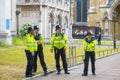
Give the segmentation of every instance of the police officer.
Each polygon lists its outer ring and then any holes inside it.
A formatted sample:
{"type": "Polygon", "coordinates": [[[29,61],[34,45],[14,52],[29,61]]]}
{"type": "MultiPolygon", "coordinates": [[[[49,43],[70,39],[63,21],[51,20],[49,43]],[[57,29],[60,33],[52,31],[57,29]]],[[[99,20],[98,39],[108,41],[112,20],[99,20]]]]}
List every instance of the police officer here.
{"type": "Polygon", "coordinates": [[[91,60],[92,70],[92,74],[95,75],[96,75],[95,72],[95,51],[96,41],[94,37],[91,36],[93,35],[89,32],[87,32],[87,35],[83,42],[84,49],[85,53],[84,66],[84,70],[82,76],[87,76],[88,74],[88,69],[89,57],[91,60]]]}
{"type": "Polygon", "coordinates": [[[35,75],[33,73],[32,75],[32,70],[34,62],[34,57],[35,53],[33,52],[37,51],[37,43],[35,42],[34,35],[34,29],[33,31],[32,27],[28,27],[28,33],[26,39],[26,46],[25,51],[27,59],[26,73],[25,77],[26,76],[27,77],[31,77],[35,75]]]}
{"type": "Polygon", "coordinates": [[[39,30],[38,26],[34,26],[34,33],[35,31],[34,37],[37,42],[37,45],[38,49],[35,53],[34,64],[34,69],[33,69],[35,73],[37,70],[37,54],[39,57],[39,59],[44,72],[44,76],[48,75],[47,74],[47,69],[46,64],[44,60],[44,56],[43,51],[44,40],[42,34],[39,34],[39,30]]]}
{"type": "Polygon", "coordinates": [[[98,38],[98,45],[101,45],[101,33],[99,31],[98,38]]]}
{"type": "Polygon", "coordinates": [[[52,53],[54,48],[55,58],[56,64],[57,74],[61,74],[60,63],[60,55],[62,60],[64,70],[65,72],[65,74],[71,74],[68,72],[68,68],[66,58],[66,54],[67,42],[67,38],[65,34],[61,33],[61,29],[59,25],[57,25],[56,28],[56,33],[52,35],[51,44],[51,51],[52,53]]]}

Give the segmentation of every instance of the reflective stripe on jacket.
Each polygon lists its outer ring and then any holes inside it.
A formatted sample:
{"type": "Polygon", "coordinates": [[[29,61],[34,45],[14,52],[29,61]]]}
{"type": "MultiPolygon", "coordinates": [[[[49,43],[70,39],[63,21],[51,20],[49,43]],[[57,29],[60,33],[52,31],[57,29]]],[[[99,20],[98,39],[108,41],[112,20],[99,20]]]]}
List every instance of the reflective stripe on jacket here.
{"type": "Polygon", "coordinates": [[[85,39],[83,42],[84,50],[85,51],[95,51],[95,47],[97,43],[97,41],[95,39],[89,42],[85,39]]]}
{"type": "Polygon", "coordinates": [[[34,35],[28,34],[27,33],[26,40],[26,48],[25,49],[30,51],[31,52],[37,51],[37,44],[34,38],[34,35]]]}
{"type": "Polygon", "coordinates": [[[66,35],[61,33],[60,35],[54,34],[52,35],[51,42],[51,46],[50,44],[51,48],[52,49],[55,47],[59,49],[64,48],[62,47],[67,47],[68,46],[67,41],[67,36],[66,35]]]}

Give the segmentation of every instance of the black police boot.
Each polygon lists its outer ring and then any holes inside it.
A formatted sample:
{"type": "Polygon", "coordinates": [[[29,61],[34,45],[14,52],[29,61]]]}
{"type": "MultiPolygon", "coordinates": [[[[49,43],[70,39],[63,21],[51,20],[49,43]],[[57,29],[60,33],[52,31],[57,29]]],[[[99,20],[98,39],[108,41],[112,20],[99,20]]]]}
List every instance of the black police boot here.
{"type": "Polygon", "coordinates": [[[89,76],[86,74],[82,74],[82,76],[89,76]]]}
{"type": "Polygon", "coordinates": [[[44,76],[47,76],[48,74],[48,72],[46,70],[44,73],[44,76]]]}
{"type": "Polygon", "coordinates": [[[64,73],[66,74],[71,74],[68,72],[68,71],[64,73]]]}
{"type": "Polygon", "coordinates": [[[57,73],[58,75],[62,73],[60,72],[59,70],[57,73]]]}
{"type": "Polygon", "coordinates": [[[27,77],[25,78],[30,77],[34,76],[34,74],[30,74],[25,76],[27,77]]]}
{"type": "Polygon", "coordinates": [[[32,72],[35,73],[38,71],[34,69],[33,68],[32,72]]]}
{"type": "Polygon", "coordinates": [[[95,75],[97,74],[93,73],[91,74],[95,75]]]}

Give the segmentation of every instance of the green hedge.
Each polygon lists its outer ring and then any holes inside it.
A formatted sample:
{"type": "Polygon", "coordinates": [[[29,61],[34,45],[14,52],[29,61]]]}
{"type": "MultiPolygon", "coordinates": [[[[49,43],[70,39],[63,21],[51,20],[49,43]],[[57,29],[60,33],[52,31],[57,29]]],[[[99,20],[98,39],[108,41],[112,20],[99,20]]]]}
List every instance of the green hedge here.
{"type": "Polygon", "coordinates": [[[25,43],[25,38],[20,36],[15,36],[12,41],[12,44],[15,45],[24,45],[25,43]]]}

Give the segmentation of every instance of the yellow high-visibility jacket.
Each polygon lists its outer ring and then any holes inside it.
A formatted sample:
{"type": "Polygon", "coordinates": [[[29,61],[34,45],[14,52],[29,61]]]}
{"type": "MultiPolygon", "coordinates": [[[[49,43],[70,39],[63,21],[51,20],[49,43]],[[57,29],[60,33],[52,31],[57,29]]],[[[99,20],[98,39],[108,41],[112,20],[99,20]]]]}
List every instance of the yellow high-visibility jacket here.
{"type": "Polygon", "coordinates": [[[50,48],[53,49],[55,47],[59,49],[63,48],[68,46],[67,40],[68,42],[67,37],[65,34],[61,33],[62,34],[57,35],[59,34],[54,34],[52,35],[50,48]]]}
{"type": "Polygon", "coordinates": [[[28,34],[27,33],[26,40],[26,48],[25,49],[30,51],[31,52],[37,51],[37,44],[34,38],[34,35],[28,34]]]}
{"type": "Polygon", "coordinates": [[[95,49],[97,42],[95,39],[91,38],[91,40],[89,42],[87,38],[85,38],[84,42],[83,40],[84,51],[95,51],[95,49]]]}

